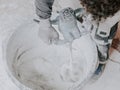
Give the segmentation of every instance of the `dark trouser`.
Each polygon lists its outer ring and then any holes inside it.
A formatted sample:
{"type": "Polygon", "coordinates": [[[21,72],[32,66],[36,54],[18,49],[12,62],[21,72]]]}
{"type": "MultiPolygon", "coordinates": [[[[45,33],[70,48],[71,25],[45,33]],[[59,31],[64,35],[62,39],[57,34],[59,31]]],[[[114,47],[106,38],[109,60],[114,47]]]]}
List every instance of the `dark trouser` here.
{"type": "Polygon", "coordinates": [[[50,18],[52,10],[52,7],[54,0],[35,0],[36,12],[37,15],[41,18],[45,19],[50,18]]]}

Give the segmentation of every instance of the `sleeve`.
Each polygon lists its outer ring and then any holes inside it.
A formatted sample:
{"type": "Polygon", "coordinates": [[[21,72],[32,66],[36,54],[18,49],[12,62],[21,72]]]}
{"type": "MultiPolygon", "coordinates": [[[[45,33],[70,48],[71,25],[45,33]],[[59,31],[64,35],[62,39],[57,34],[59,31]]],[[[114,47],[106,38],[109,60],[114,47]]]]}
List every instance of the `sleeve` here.
{"type": "Polygon", "coordinates": [[[36,12],[37,15],[41,18],[45,19],[50,18],[52,10],[52,6],[54,2],[54,0],[35,0],[36,12]]]}
{"type": "Polygon", "coordinates": [[[112,39],[117,29],[118,23],[120,20],[120,11],[118,11],[114,16],[110,17],[109,17],[104,21],[100,22],[99,25],[97,33],[99,35],[102,37],[106,38],[107,37],[111,37],[108,39],[112,39]]]}

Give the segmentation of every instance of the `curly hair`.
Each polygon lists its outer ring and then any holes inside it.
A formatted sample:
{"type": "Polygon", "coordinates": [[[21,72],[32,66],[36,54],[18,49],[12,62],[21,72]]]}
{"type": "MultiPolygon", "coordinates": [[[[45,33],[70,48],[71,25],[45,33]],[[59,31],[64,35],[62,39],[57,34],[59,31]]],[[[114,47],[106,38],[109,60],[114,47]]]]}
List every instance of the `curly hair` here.
{"type": "Polygon", "coordinates": [[[92,14],[94,19],[101,20],[102,18],[106,18],[110,16],[112,16],[120,10],[120,0],[80,0],[81,4],[86,8],[87,12],[91,13],[92,14]]]}

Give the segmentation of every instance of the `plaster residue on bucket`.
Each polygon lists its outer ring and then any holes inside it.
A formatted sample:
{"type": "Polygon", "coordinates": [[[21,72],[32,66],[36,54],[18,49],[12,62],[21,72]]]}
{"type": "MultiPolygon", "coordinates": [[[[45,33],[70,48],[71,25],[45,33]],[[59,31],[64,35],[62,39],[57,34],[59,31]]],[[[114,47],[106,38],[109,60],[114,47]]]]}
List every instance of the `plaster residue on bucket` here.
{"type": "Polygon", "coordinates": [[[15,78],[23,84],[30,88],[34,90],[67,90],[76,84],[83,82],[89,75],[91,73],[95,70],[97,62],[97,51],[95,44],[92,40],[89,34],[87,34],[73,41],[72,46],[72,54],[73,60],[71,63],[71,52],[69,47],[68,44],[59,45],[51,44],[53,45],[48,45],[43,42],[40,39],[38,33],[38,24],[31,22],[32,23],[28,23],[17,30],[12,36],[9,40],[7,46],[7,63],[10,70],[15,78]]]}

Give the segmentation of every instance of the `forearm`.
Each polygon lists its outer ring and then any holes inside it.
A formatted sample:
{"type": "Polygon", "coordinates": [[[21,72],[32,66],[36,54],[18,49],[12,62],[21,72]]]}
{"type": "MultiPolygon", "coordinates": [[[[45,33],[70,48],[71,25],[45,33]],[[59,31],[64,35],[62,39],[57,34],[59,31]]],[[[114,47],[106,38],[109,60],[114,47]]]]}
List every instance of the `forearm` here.
{"type": "Polygon", "coordinates": [[[45,19],[50,18],[52,10],[52,7],[54,0],[35,0],[36,12],[37,15],[41,18],[45,19]]]}

